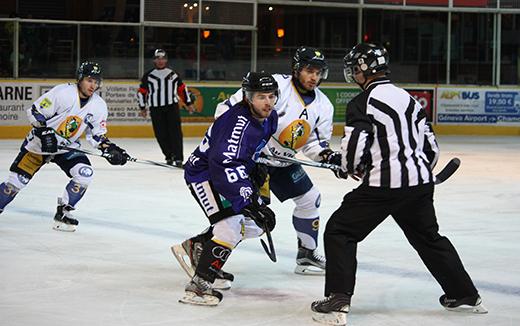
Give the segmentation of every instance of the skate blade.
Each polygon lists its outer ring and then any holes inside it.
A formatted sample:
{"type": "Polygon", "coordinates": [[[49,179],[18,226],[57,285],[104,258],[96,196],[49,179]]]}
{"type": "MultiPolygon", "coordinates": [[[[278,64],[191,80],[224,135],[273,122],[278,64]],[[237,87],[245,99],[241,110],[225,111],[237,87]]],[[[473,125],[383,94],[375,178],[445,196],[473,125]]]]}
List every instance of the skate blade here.
{"type": "Polygon", "coordinates": [[[77,226],[64,223],[63,222],[55,221],[53,227],[54,230],[65,232],[72,232],[76,231],[77,226]]]}
{"type": "Polygon", "coordinates": [[[195,273],[192,267],[191,268],[191,263],[188,255],[182,246],[183,245],[175,245],[171,247],[171,250],[173,254],[179,263],[181,267],[186,273],[189,277],[191,279],[194,275],[195,273]]]}
{"type": "Polygon", "coordinates": [[[301,275],[309,275],[318,276],[325,275],[325,270],[315,266],[305,265],[297,265],[295,268],[294,273],[301,275]]]}
{"type": "Polygon", "coordinates": [[[452,308],[445,307],[446,310],[455,312],[466,313],[484,314],[488,313],[488,311],[481,303],[479,304],[474,306],[466,305],[462,305],[458,307],[452,308]]]}
{"type": "Polygon", "coordinates": [[[336,325],[343,326],[347,324],[347,313],[345,312],[334,312],[326,313],[312,312],[312,319],[317,322],[330,325],[336,325]]]}
{"type": "Polygon", "coordinates": [[[229,290],[231,287],[232,282],[226,279],[224,279],[216,278],[213,284],[213,289],[218,290],[229,290]]]}
{"type": "Polygon", "coordinates": [[[196,305],[205,306],[217,306],[218,304],[221,300],[217,297],[210,295],[206,294],[202,296],[198,296],[195,292],[186,291],[184,297],[180,299],[179,300],[180,303],[196,305]]]}

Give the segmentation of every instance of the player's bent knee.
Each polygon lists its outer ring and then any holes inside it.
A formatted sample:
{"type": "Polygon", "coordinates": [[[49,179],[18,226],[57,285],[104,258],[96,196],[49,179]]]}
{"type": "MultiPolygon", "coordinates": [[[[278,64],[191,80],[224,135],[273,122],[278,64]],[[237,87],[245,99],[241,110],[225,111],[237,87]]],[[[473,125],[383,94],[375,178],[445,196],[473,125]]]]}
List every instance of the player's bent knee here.
{"type": "Polygon", "coordinates": [[[22,175],[15,172],[10,172],[6,184],[10,185],[13,189],[16,192],[18,192],[22,189],[29,183],[30,179],[25,176],[22,175]]]}
{"type": "Polygon", "coordinates": [[[94,173],[92,166],[83,163],[79,163],[72,167],[69,172],[72,177],[72,180],[77,183],[86,188],[92,182],[94,173]]]}
{"type": "Polygon", "coordinates": [[[321,203],[321,195],[318,189],[313,186],[309,191],[304,194],[293,199],[296,205],[295,212],[300,211],[308,213],[303,215],[311,214],[313,216],[318,216],[318,209],[321,203]]]}
{"type": "Polygon", "coordinates": [[[218,222],[214,225],[213,232],[213,237],[212,239],[216,242],[226,246],[231,249],[235,248],[238,243],[242,240],[243,236],[243,215],[235,215],[224,219],[218,222]]]}

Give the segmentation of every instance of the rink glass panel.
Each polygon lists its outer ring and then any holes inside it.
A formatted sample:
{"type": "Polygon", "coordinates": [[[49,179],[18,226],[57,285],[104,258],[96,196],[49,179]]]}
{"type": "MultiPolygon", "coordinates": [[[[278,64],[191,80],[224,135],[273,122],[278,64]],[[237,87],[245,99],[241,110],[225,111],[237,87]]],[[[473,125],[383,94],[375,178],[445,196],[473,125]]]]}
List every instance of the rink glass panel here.
{"type": "Polygon", "coordinates": [[[493,59],[493,53],[495,45],[493,43],[493,15],[486,13],[466,13],[454,12],[452,16],[451,58],[451,83],[456,84],[492,85],[493,59]]]}
{"type": "Polygon", "coordinates": [[[44,1],[32,0],[2,0],[2,3],[6,2],[8,7],[10,2],[15,4],[8,13],[15,12],[22,18],[46,19],[84,21],[130,22],[139,22],[140,0],[97,0],[81,1],[59,0],[48,0],[44,1]]]}
{"type": "Polygon", "coordinates": [[[169,28],[156,27],[145,27],[145,34],[144,71],[153,68],[153,53],[156,48],[162,48],[168,53],[168,65],[180,74],[182,79],[197,80],[197,40],[198,34],[197,29],[169,28]]]}
{"type": "Polygon", "coordinates": [[[216,1],[202,1],[201,11],[202,23],[236,25],[245,25],[252,26],[254,23],[254,8],[252,3],[236,3],[216,1]]]}
{"type": "Polygon", "coordinates": [[[19,48],[20,57],[19,66],[19,77],[48,78],[69,78],[75,75],[77,55],[77,26],[65,24],[51,24],[23,22],[20,25],[19,48]]]}
{"type": "MultiPolygon", "coordinates": [[[[15,22],[0,22],[0,77],[12,77],[13,73],[13,61],[14,53],[13,46],[14,26],[15,22]]],[[[20,57],[20,61],[24,61],[26,59],[20,57]]]]}
{"type": "Polygon", "coordinates": [[[98,62],[102,66],[104,78],[124,78],[133,79],[137,78],[138,72],[139,46],[139,36],[138,27],[134,26],[93,25],[82,25],[80,30],[81,36],[80,49],[80,61],[87,60],[98,62]]]}
{"type": "Polygon", "coordinates": [[[251,70],[251,59],[252,55],[251,46],[252,31],[219,30],[212,29],[210,30],[201,30],[200,69],[200,80],[222,80],[239,81],[247,72],[251,70]]]}
{"type": "Polygon", "coordinates": [[[358,15],[356,9],[295,6],[274,6],[272,11],[269,5],[258,5],[258,43],[257,70],[265,70],[271,72],[291,74],[291,60],[297,48],[303,45],[316,47],[323,52],[329,64],[329,76],[328,81],[343,82],[343,58],[346,53],[346,46],[354,46],[357,42],[357,33],[358,15]]]}
{"type": "Polygon", "coordinates": [[[503,85],[519,85],[520,83],[520,14],[502,14],[501,23],[501,40],[502,48],[501,46],[500,77],[500,83],[503,85]]]}
{"type": "Polygon", "coordinates": [[[365,42],[372,42],[384,45],[389,52],[390,58],[391,77],[393,81],[403,83],[446,83],[446,73],[447,13],[439,12],[393,11],[374,9],[363,11],[363,22],[362,37],[365,42]]]}

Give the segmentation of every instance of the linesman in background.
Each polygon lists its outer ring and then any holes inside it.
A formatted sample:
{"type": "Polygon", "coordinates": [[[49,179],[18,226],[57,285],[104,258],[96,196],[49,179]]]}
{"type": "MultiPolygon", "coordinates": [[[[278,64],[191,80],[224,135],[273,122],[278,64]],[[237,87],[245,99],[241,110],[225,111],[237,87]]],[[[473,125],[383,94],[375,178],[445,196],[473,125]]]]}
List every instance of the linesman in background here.
{"type": "Polygon", "coordinates": [[[328,158],[328,162],[342,166],[337,176],[345,178],[349,175],[363,179],[361,185],[346,195],[341,205],[332,215],[327,224],[324,236],[326,267],[325,299],[314,302],[311,306],[314,320],[344,326],[354,290],[357,263],[356,256],[357,245],[391,214],[430,272],[440,285],[445,294],[440,297],[440,302],[447,310],[486,313],[479,294],[451,242],[440,234],[433,203],[434,187],[434,177],[432,170],[437,161],[439,152],[436,140],[423,108],[408,92],[392,84],[387,77],[389,57],[385,47],[362,43],[355,46],[344,58],[344,68],[345,78],[358,84],[364,90],[348,103],[346,114],[346,124],[340,152],[333,153],[328,158]]]}
{"type": "Polygon", "coordinates": [[[181,121],[179,107],[179,98],[187,105],[190,114],[194,111],[193,101],[187,87],[176,72],[167,66],[168,60],[166,52],[162,49],[155,49],[153,58],[154,68],[146,72],[141,79],[141,83],[137,93],[138,104],[140,109],[140,116],[147,118],[146,106],[149,106],[152,123],[155,136],[164,155],[167,164],[178,166],[182,166],[184,158],[183,153],[183,137],[181,127],[181,121]]]}

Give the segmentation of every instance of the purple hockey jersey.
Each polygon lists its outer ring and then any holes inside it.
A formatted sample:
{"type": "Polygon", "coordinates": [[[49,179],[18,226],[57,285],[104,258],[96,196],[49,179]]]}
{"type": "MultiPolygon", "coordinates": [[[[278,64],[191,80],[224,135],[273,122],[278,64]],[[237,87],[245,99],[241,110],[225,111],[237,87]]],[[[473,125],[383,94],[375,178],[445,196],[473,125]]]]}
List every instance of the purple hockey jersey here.
{"type": "Polygon", "coordinates": [[[265,146],[272,134],[276,133],[278,117],[275,110],[262,123],[253,117],[248,107],[241,102],[232,107],[219,117],[215,121],[207,130],[204,138],[200,144],[190,156],[185,166],[185,180],[189,183],[198,183],[210,180],[215,190],[229,202],[236,213],[251,202],[250,197],[255,191],[249,179],[249,175],[255,164],[254,160],[261,150],[265,146]]]}

